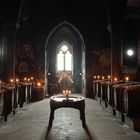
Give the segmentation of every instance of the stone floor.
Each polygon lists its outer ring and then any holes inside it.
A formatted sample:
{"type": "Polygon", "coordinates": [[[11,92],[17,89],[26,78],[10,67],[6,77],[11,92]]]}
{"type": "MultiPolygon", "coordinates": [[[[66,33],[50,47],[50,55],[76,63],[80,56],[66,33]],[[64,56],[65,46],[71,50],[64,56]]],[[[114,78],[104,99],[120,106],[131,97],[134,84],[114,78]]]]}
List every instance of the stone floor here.
{"type": "Polygon", "coordinates": [[[85,112],[86,116],[87,127],[85,130],[82,126],[81,119],[80,121],[79,115],[79,111],[75,109],[69,108],[65,108],[57,109],[55,112],[55,116],[51,130],[48,133],[47,128],[48,128],[49,112],[50,112],[49,105],[49,99],[44,99],[44,100],[29,104],[25,106],[21,109],[13,116],[9,116],[8,121],[5,123],[1,123],[0,126],[0,140],[140,140],[140,134],[135,131],[133,131],[133,125],[131,121],[129,120],[127,124],[122,124],[119,118],[119,116],[115,117],[112,114],[111,109],[107,108],[104,108],[104,105],[100,104],[98,101],[86,98],[86,108],[85,112]]]}

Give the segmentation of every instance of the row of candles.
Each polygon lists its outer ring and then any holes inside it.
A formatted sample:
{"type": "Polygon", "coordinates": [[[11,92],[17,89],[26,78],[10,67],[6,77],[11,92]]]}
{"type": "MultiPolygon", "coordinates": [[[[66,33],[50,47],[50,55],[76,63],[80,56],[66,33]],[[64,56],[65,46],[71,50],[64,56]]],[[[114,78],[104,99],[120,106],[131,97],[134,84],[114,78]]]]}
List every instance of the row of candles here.
{"type": "Polygon", "coordinates": [[[62,91],[62,93],[66,98],[68,100],[70,93],[71,95],[71,90],[65,89],[62,91]]]}
{"type": "MultiPolygon", "coordinates": [[[[14,79],[11,78],[9,81],[11,84],[15,84],[16,83],[17,84],[21,82],[27,83],[31,83],[35,84],[35,81],[33,77],[29,77],[31,78],[24,77],[23,80],[20,81],[18,78],[14,79]]],[[[40,82],[36,82],[36,86],[39,87],[43,86],[42,85],[40,82]]],[[[0,84],[2,84],[3,83],[0,79],[0,84]]]]}
{"type": "MultiPolygon", "coordinates": [[[[104,76],[96,75],[98,76],[94,76],[94,79],[97,80],[111,80],[111,76],[109,75],[108,74],[107,78],[104,76]]],[[[125,81],[129,81],[131,79],[127,76],[123,79],[125,79],[125,81]]],[[[118,79],[117,77],[113,77],[115,78],[113,79],[115,82],[119,80],[118,79]]]]}

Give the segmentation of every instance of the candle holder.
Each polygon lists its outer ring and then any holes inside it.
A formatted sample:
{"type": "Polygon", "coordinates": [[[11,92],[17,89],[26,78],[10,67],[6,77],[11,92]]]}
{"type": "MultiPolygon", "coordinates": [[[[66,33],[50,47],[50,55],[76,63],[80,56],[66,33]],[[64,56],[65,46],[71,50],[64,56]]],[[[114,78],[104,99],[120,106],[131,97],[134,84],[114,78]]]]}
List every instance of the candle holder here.
{"type": "Polygon", "coordinates": [[[63,90],[62,92],[63,94],[66,98],[66,100],[69,100],[69,95],[71,94],[71,90],[65,89],[67,90],[63,90]]]}

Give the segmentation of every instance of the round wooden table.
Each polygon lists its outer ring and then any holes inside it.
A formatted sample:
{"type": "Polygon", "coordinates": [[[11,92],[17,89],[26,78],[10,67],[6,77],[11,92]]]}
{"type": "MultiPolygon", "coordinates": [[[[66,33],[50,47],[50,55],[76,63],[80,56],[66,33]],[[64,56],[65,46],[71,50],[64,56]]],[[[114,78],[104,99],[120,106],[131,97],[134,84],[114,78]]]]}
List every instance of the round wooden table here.
{"type": "Polygon", "coordinates": [[[59,108],[66,107],[78,109],[80,113],[80,118],[82,122],[82,126],[85,128],[86,127],[85,114],[85,98],[81,96],[72,95],[68,97],[70,98],[66,99],[66,97],[62,95],[58,95],[50,97],[50,114],[49,123],[49,127],[53,126],[52,125],[52,124],[54,117],[54,111],[59,108]]]}

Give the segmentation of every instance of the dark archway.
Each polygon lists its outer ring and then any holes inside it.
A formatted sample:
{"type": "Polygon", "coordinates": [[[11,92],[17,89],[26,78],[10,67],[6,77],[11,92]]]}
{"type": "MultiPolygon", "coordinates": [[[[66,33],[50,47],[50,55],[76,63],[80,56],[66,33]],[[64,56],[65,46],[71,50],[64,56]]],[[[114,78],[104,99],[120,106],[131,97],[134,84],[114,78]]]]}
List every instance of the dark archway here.
{"type": "Polygon", "coordinates": [[[85,89],[85,47],[84,41],[81,34],[80,33],[76,27],[75,27],[71,24],[65,21],[59,24],[55,27],[53,29],[50,33],[46,41],[45,50],[45,84],[46,94],[49,95],[61,92],[58,88],[58,77],[56,69],[56,52],[57,48],[61,43],[65,42],[70,45],[73,51],[73,75],[72,73],[73,80],[73,84],[71,88],[72,92],[75,93],[85,94],[86,90],[85,89]]]}

